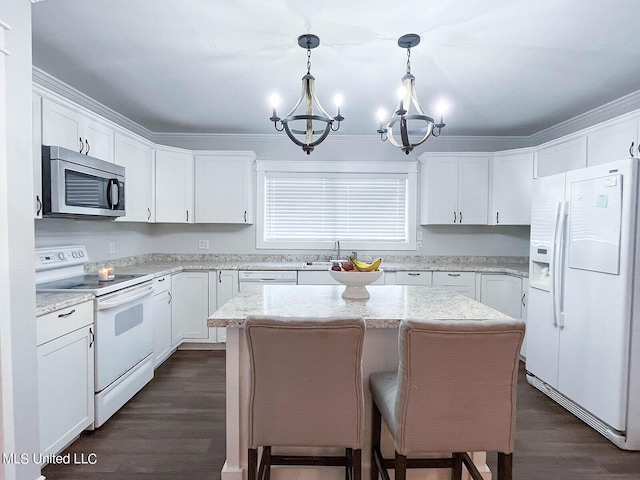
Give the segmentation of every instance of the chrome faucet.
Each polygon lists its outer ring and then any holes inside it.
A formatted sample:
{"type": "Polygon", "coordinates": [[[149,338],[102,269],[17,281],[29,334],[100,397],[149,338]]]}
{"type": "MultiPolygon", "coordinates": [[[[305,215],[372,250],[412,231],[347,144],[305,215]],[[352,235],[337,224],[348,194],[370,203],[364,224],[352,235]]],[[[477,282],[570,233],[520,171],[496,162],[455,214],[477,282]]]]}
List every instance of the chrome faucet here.
{"type": "Polygon", "coordinates": [[[338,260],[341,258],[340,244],[339,240],[336,239],[334,243],[334,250],[336,250],[336,255],[337,255],[335,259],[338,260]]]}
{"type": "Polygon", "coordinates": [[[352,251],[352,257],[357,260],[357,253],[356,251],[352,251]]]}

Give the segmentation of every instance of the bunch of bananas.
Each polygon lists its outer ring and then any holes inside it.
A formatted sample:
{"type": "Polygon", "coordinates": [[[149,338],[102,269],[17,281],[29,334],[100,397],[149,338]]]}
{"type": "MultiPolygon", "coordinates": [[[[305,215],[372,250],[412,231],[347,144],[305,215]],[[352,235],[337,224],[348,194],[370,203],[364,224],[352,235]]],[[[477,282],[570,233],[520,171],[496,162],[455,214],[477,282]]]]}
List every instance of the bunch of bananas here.
{"type": "Polygon", "coordinates": [[[356,271],[365,272],[378,271],[382,260],[381,258],[376,259],[373,263],[369,263],[358,260],[351,255],[350,260],[354,266],[356,271]]]}

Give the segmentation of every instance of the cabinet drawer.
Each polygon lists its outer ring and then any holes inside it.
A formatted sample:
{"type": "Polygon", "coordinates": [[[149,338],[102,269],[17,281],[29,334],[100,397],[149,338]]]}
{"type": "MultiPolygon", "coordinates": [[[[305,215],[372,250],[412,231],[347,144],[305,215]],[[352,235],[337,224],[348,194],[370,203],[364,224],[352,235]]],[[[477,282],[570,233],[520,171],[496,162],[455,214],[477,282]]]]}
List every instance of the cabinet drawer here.
{"type": "Polygon", "coordinates": [[[396,274],[396,285],[432,285],[432,272],[418,271],[397,271],[396,274]]]}
{"type": "Polygon", "coordinates": [[[475,286],[475,272],[433,272],[433,285],[448,286],[475,286]]]}
{"type": "Polygon", "coordinates": [[[37,318],[37,344],[38,346],[66,334],[93,323],[93,301],[88,301],[44,315],[37,318]]]}
{"type": "Polygon", "coordinates": [[[171,275],[163,275],[165,276],[158,277],[153,279],[154,295],[161,293],[165,291],[170,290],[171,286],[171,275]]]}

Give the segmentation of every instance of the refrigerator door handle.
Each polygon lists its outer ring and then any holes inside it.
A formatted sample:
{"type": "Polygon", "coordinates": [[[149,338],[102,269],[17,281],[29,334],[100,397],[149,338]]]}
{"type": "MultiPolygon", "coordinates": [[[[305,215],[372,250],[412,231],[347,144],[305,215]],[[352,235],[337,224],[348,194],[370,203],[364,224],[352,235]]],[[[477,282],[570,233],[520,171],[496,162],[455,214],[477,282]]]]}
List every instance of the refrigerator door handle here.
{"type": "Polygon", "coordinates": [[[552,323],[560,327],[564,327],[564,315],[562,311],[563,295],[562,268],[564,260],[564,251],[563,247],[564,239],[564,232],[566,224],[567,212],[567,202],[560,202],[557,207],[556,221],[554,235],[553,271],[552,278],[552,291],[553,317],[552,323]]]}

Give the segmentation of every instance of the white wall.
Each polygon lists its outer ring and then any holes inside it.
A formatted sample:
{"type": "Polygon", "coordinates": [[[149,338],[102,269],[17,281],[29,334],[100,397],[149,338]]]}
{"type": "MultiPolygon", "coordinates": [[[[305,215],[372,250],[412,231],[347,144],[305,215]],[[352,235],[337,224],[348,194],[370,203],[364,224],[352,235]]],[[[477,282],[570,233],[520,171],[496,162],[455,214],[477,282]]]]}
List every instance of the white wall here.
{"type": "MultiPolygon", "coordinates": [[[[0,158],[0,267],[0,301],[3,310],[0,319],[0,357],[2,377],[2,421],[3,453],[30,454],[39,452],[38,431],[35,301],[34,256],[34,229],[32,217],[33,180],[31,127],[31,3],[27,0],[3,0],[0,16],[11,28],[6,34],[6,47],[11,53],[6,59],[6,157],[0,158]]],[[[0,477],[6,479],[33,480],[39,477],[40,466],[30,462],[23,464],[1,463],[0,477]]]]}

